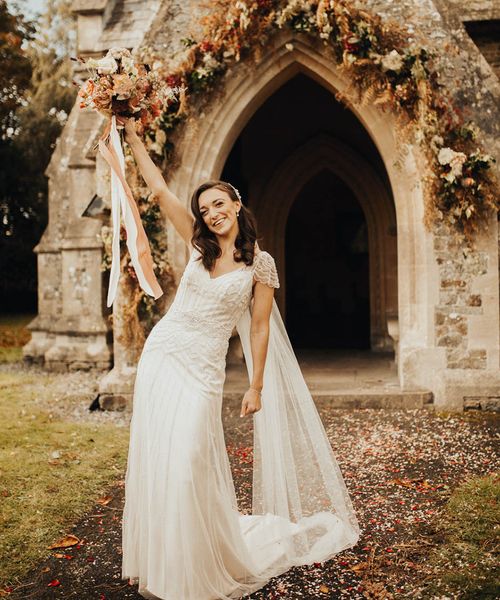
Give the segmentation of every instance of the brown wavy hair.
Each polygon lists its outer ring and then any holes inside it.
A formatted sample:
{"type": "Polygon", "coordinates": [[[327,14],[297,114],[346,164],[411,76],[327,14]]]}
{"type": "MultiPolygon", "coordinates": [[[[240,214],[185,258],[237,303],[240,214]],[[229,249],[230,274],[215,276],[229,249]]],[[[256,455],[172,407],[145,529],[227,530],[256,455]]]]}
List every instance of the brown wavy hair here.
{"type": "MultiPolygon", "coordinates": [[[[199,206],[199,197],[204,190],[215,188],[227,192],[232,201],[240,201],[231,184],[220,180],[210,180],[201,184],[194,192],[191,199],[191,209],[195,218],[191,243],[200,251],[203,265],[209,272],[213,269],[216,259],[220,257],[222,252],[215,234],[208,228],[201,214],[199,206]]],[[[257,226],[255,218],[250,210],[241,203],[241,207],[238,218],[239,232],[235,240],[235,251],[233,255],[235,262],[243,262],[248,266],[253,264],[255,249],[255,243],[257,239],[257,226]]]]}

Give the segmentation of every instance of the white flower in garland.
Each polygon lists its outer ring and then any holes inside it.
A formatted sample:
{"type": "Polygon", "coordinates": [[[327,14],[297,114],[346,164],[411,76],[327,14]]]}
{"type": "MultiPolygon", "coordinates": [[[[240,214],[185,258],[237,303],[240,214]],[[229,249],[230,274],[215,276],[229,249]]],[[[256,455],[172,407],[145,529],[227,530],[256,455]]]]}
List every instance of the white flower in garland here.
{"type": "Polygon", "coordinates": [[[450,183],[452,183],[463,174],[463,165],[467,158],[466,154],[461,152],[457,152],[448,147],[441,148],[438,154],[438,161],[441,165],[450,167],[450,171],[444,175],[441,176],[450,183]]]}
{"type": "Polygon", "coordinates": [[[329,39],[330,35],[333,30],[333,28],[329,22],[326,23],[321,26],[320,34],[320,38],[327,40],[329,39]]]}
{"type": "Polygon", "coordinates": [[[453,157],[455,153],[451,148],[445,147],[446,148],[441,148],[438,154],[438,160],[439,164],[444,165],[448,165],[450,161],[453,157]]]}
{"type": "Polygon", "coordinates": [[[209,70],[204,67],[199,67],[194,71],[200,78],[204,78],[206,77],[210,74],[210,70],[209,70]]]}
{"type": "Polygon", "coordinates": [[[246,30],[250,23],[249,8],[245,2],[239,1],[234,5],[236,9],[241,11],[239,16],[240,28],[242,31],[246,30]]]}
{"type": "Polygon", "coordinates": [[[308,21],[312,24],[315,23],[316,18],[312,11],[311,5],[303,0],[290,0],[288,3],[277,16],[275,22],[278,27],[282,28],[288,21],[302,13],[307,13],[308,21]]]}
{"type": "Polygon", "coordinates": [[[385,71],[389,71],[390,70],[395,72],[399,72],[403,66],[403,58],[398,52],[398,51],[394,49],[389,53],[384,56],[381,60],[382,69],[385,71]]]}
{"type": "Polygon", "coordinates": [[[454,158],[457,154],[461,154],[465,157],[464,153],[457,153],[452,149],[448,147],[443,147],[445,148],[441,148],[438,154],[438,162],[442,165],[449,165],[454,158]]]}
{"type": "Polygon", "coordinates": [[[203,60],[204,64],[207,69],[212,70],[216,69],[219,65],[219,63],[212,53],[209,52],[203,56],[203,60]]]}
{"type": "Polygon", "coordinates": [[[481,163],[490,164],[494,162],[495,162],[495,160],[493,156],[488,154],[481,154],[479,148],[476,151],[471,154],[470,158],[476,163],[481,162],[481,163]]]}
{"type": "Polygon", "coordinates": [[[320,34],[320,38],[327,40],[330,36],[330,35],[333,30],[333,28],[330,22],[329,17],[326,11],[325,11],[317,15],[317,23],[320,34]]]}

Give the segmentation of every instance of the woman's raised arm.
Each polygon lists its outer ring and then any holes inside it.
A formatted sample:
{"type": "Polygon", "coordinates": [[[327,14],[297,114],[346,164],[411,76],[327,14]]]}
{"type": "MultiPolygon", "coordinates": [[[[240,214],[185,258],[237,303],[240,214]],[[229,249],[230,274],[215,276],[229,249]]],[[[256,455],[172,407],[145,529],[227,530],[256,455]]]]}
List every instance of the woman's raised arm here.
{"type": "Polygon", "coordinates": [[[148,153],[142,141],[136,132],[134,119],[122,119],[118,118],[117,121],[125,124],[125,139],[131,148],[140,172],[150,190],[158,199],[160,209],[164,216],[169,219],[179,234],[188,246],[190,245],[193,232],[193,218],[189,212],[176,195],[171,192],[160,170],[154,163],[148,153]]]}

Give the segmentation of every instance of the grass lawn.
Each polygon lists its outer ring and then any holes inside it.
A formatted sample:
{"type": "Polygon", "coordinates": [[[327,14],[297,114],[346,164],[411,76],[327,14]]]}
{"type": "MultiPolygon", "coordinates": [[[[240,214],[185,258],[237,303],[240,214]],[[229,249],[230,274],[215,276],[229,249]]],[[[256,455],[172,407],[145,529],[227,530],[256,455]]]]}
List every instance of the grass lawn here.
{"type": "Polygon", "coordinates": [[[428,589],[429,597],[456,597],[463,599],[482,598],[498,599],[500,592],[498,565],[500,545],[499,508],[500,502],[500,475],[472,478],[454,490],[436,526],[436,533],[439,541],[430,554],[429,561],[433,575],[428,589]]]}
{"type": "Polygon", "coordinates": [[[54,416],[42,398],[50,382],[50,375],[15,372],[0,373],[0,417],[2,425],[0,436],[0,494],[2,510],[0,516],[0,590],[19,579],[34,563],[48,554],[47,546],[56,541],[66,533],[68,528],[103,495],[110,484],[123,476],[128,446],[129,427],[119,426],[111,422],[74,422],[54,416]]]}

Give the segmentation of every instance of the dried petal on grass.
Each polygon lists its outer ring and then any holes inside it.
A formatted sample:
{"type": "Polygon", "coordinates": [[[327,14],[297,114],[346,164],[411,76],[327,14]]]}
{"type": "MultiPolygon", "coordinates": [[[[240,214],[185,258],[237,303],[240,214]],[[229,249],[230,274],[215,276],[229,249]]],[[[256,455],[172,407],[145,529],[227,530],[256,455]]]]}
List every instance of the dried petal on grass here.
{"type": "Polygon", "coordinates": [[[362,571],[368,568],[369,567],[369,563],[365,562],[361,562],[351,567],[351,570],[357,572],[362,571]]]}
{"type": "Polygon", "coordinates": [[[49,549],[62,548],[73,546],[79,543],[80,539],[73,535],[69,534],[60,539],[59,541],[54,544],[50,546],[48,546],[49,549]]]}
{"type": "Polygon", "coordinates": [[[107,495],[97,500],[97,503],[104,506],[108,504],[113,498],[113,496],[107,495]]]}

